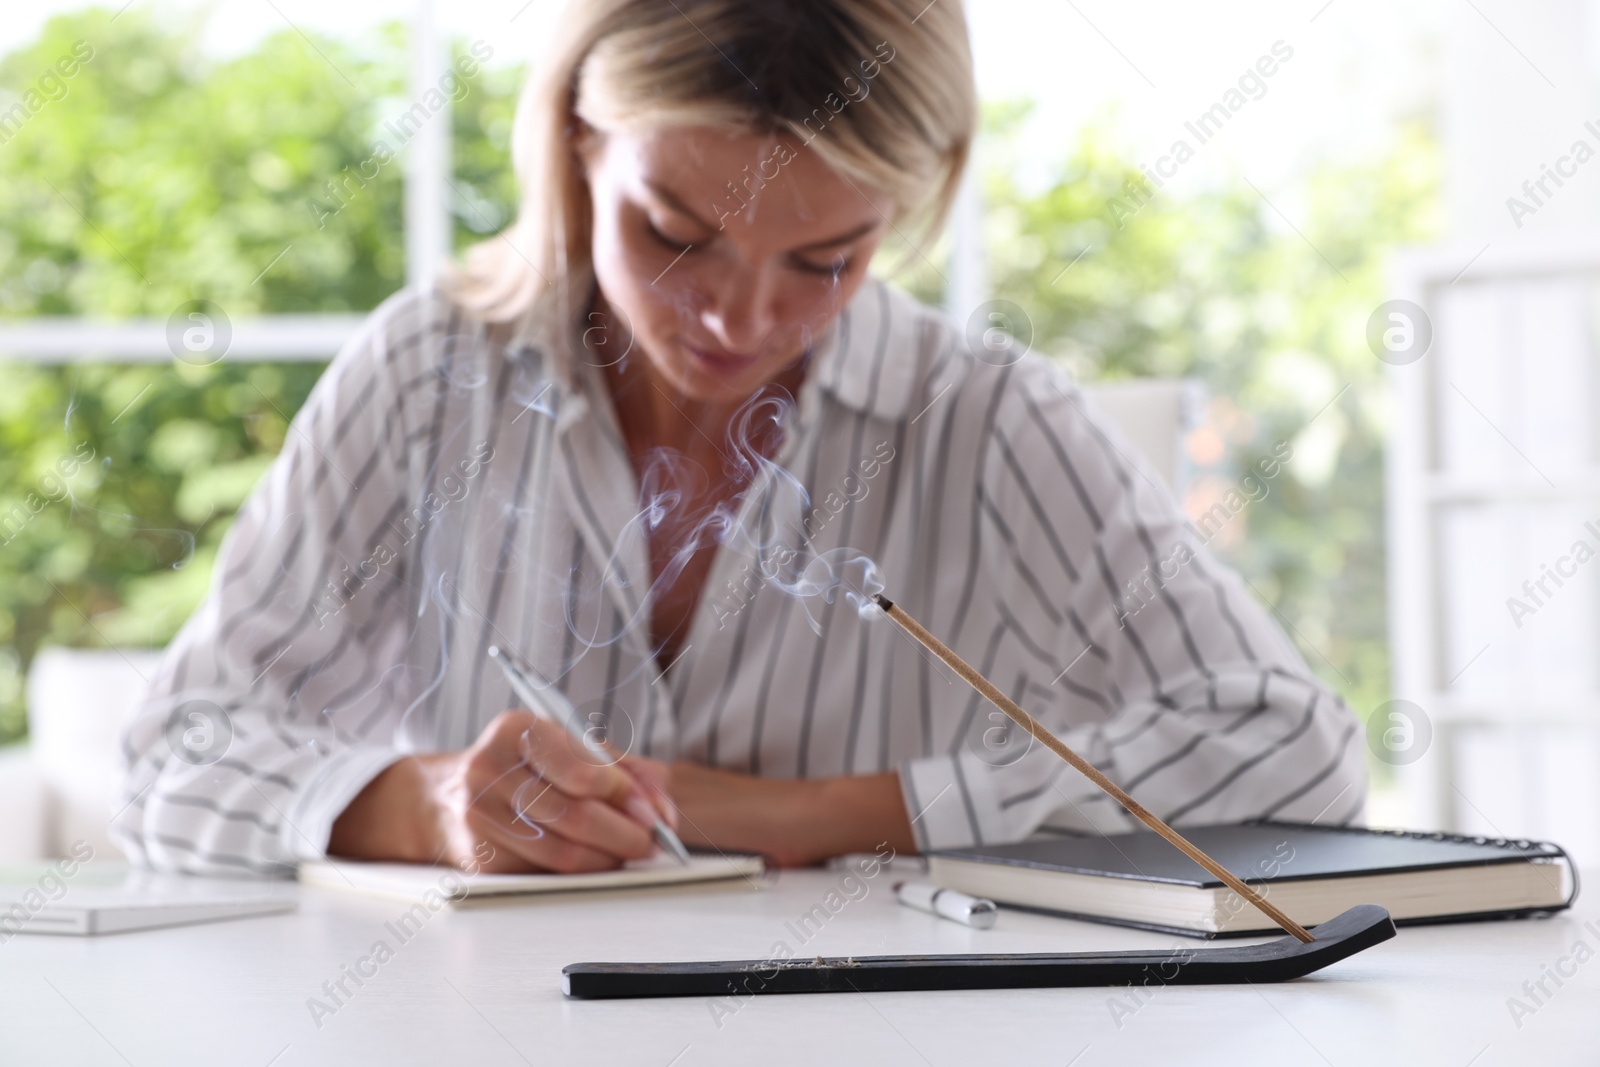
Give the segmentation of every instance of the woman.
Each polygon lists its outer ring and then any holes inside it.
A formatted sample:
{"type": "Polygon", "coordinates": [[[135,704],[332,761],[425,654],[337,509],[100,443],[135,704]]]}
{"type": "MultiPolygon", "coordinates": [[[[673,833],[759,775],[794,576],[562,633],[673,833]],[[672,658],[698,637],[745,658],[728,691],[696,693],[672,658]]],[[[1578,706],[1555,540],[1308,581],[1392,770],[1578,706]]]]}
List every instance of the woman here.
{"type": "Polygon", "coordinates": [[[601,870],[653,852],[648,828],[662,809],[691,846],[764,852],[789,865],[887,844],[906,851],[1129,825],[1117,808],[1047,751],[1029,747],[891,625],[858,613],[842,587],[870,578],[1160,815],[1184,823],[1271,815],[1346,822],[1361,814],[1365,787],[1356,722],[1225,569],[1196,547],[1173,504],[1054,366],[1006,346],[970,348],[957,328],[866,274],[885,235],[933,233],[969,153],[976,112],[965,25],[957,0],[676,0],[575,0],[517,118],[515,152],[525,196],[517,225],[483,246],[437,291],[403,293],[383,305],[317,385],[271,473],[239,515],[220,556],[210,597],[176,640],[128,738],[128,805],[114,828],[130,855],[160,869],[279,872],[326,854],[515,870],[601,870]],[[486,650],[494,644],[519,652],[625,755],[617,762],[589,757],[560,728],[521,709],[486,650]]]}

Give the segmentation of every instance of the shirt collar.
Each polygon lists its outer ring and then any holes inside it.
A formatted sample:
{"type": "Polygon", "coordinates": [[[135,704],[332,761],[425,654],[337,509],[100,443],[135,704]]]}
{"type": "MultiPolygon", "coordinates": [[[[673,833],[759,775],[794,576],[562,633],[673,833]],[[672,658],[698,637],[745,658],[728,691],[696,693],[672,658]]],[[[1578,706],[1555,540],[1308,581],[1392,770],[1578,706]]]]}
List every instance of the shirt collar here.
{"type": "Polygon", "coordinates": [[[868,278],[816,348],[812,373],[822,390],[846,406],[869,415],[896,421],[907,417],[916,378],[914,332],[923,318],[912,300],[877,278],[868,278]]]}

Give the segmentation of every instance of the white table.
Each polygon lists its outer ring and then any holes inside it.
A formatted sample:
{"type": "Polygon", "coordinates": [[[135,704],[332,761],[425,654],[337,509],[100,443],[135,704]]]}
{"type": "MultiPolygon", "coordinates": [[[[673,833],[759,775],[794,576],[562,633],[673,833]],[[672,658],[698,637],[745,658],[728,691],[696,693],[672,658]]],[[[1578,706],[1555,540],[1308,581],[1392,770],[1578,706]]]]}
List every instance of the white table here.
{"type": "Polygon", "coordinates": [[[291,1067],[308,1064],[554,1065],[851,1064],[1013,1065],[1266,1064],[1548,1065],[1600,1063],[1600,909],[1592,899],[1551,920],[1401,929],[1399,937],[1303,981],[1263,987],[1160,987],[1137,999],[1126,988],[755,997],[719,1021],[709,1000],[573,1001],[560,993],[560,968],[574,961],[766,958],[781,939],[803,955],[1165,948],[1181,941],[1171,937],[1006,911],[991,931],[976,931],[900,907],[893,901],[885,871],[802,945],[789,926],[840,883],[840,871],[785,872],[766,889],[655,890],[439,912],[404,945],[385,927],[407,909],[398,902],[303,890],[298,914],[96,938],[19,936],[0,946],[0,1064],[291,1067]],[[316,1025],[307,1002],[382,938],[396,951],[336,1012],[316,1025]],[[1556,966],[1581,939],[1594,954],[1517,1026],[1507,1001],[1556,966]]]}

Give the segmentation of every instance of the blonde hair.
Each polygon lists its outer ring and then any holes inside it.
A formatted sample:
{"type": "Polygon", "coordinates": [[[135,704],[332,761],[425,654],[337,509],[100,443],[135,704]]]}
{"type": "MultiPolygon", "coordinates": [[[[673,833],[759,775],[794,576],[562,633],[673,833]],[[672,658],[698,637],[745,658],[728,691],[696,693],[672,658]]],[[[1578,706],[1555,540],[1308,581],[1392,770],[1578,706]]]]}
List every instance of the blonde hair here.
{"type": "Polygon", "coordinates": [[[573,141],[583,123],[600,131],[691,125],[793,136],[849,181],[891,196],[896,206],[896,225],[911,219],[925,235],[937,231],[954,197],[975,131],[977,108],[965,19],[959,0],[686,0],[568,0],[544,60],[522,90],[514,126],[511,151],[523,198],[516,221],[502,233],[472,248],[443,284],[457,301],[490,322],[520,318],[541,298],[590,268],[591,206],[573,141]]]}

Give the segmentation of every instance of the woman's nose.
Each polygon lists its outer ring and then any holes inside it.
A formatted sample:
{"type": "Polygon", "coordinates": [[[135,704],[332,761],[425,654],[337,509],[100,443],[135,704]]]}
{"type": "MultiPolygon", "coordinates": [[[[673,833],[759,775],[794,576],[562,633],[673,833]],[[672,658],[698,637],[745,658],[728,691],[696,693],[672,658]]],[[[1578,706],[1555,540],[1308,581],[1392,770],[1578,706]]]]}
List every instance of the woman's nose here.
{"type": "Polygon", "coordinates": [[[729,352],[739,354],[757,354],[771,334],[776,318],[772,280],[768,270],[736,267],[729,271],[711,294],[711,299],[701,313],[702,323],[729,352]]]}

